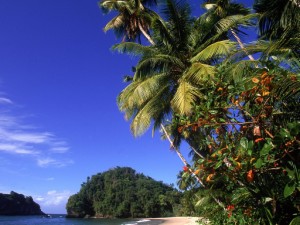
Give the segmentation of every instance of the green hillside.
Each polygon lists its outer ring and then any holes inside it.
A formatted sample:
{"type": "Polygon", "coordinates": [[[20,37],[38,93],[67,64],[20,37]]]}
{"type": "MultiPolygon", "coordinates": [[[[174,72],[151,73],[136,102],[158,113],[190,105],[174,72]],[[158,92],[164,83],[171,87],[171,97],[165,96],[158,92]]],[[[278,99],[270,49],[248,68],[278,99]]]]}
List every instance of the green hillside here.
{"type": "Polygon", "coordinates": [[[133,169],[128,167],[118,167],[102,173],[98,173],[90,178],[88,177],[86,182],[82,184],[80,191],[76,194],[71,196],[68,201],[66,208],[67,208],[68,217],[85,217],[89,216],[121,218],[138,217],[151,217],[170,216],[174,215],[176,208],[179,204],[181,193],[172,187],[142,174],[138,173],[133,169]]]}
{"type": "Polygon", "coordinates": [[[23,194],[19,194],[15,192],[11,191],[11,193],[9,194],[4,194],[0,193],[0,215],[44,215],[44,214],[41,210],[39,205],[33,201],[32,197],[25,197],[23,194]]]}

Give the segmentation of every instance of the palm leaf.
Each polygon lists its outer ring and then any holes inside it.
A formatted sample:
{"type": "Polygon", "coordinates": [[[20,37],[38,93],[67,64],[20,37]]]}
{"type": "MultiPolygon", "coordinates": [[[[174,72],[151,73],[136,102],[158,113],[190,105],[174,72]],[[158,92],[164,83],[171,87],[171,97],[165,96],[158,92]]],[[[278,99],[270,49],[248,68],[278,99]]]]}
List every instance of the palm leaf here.
{"type": "Polygon", "coordinates": [[[252,20],[258,16],[258,14],[252,14],[248,15],[234,15],[223,18],[217,22],[215,26],[218,33],[228,32],[229,29],[235,28],[240,25],[245,26],[252,26],[254,25],[252,21],[250,20],[252,20]]]}
{"type": "Polygon", "coordinates": [[[195,87],[185,80],[181,80],[178,87],[176,92],[171,102],[172,107],[174,111],[182,115],[187,115],[191,113],[193,108],[193,103],[195,103],[197,99],[201,98],[203,96],[202,95],[198,88],[195,87]]]}
{"type": "Polygon", "coordinates": [[[172,46],[173,41],[172,36],[169,30],[165,21],[163,21],[161,17],[155,17],[152,22],[153,36],[156,41],[157,41],[161,47],[160,43],[163,43],[164,45],[168,45],[172,46]]]}
{"type": "Polygon", "coordinates": [[[120,27],[124,25],[124,23],[123,16],[121,15],[119,15],[113,18],[113,19],[109,21],[103,29],[105,32],[111,29],[115,29],[120,27]]]}
{"type": "Polygon", "coordinates": [[[181,60],[176,57],[175,57],[168,55],[161,54],[157,54],[152,57],[148,57],[145,59],[141,60],[136,68],[136,72],[134,76],[134,80],[139,79],[148,75],[148,74],[152,74],[154,73],[167,71],[170,68],[175,65],[179,68],[184,69],[185,65],[181,62],[181,60]]]}
{"type": "Polygon", "coordinates": [[[172,41],[175,45],[178,49],[182,49],[182,47],[185,47],[190,33],[191,23],[192,25],[192,19],[190,15],[191,9],[190,11],[190,6],[188,5],[186,1],[165,0],[165,4],[161,5],[163,6],[162,11],[165,17],[169,23],[168,23],[171,28],[172,34],[172,41]]]}
{"type": "Polygon", "coordinates": [[[145,103],[159,92],[161,88],[168,84],[168,82],[166,74],[158,74],[156,75],[148,78],[144,80],[138,82],[138,84],[133,91],[130,96],[133,100],[131,101],[134,101],[136,106],[140,107],[145,104],[145,103]]]}
{"type": "Polygon", "coordinates": [[[233,80],[236,84],[242,81],[246,74],[247,76],[248,71],[252,70],[259,65],[259,61],[247,60],[242,60],[228,66],[227,69],[229,76],[228,75],[229,80],[233,80]]]}
{"type": "Polygon", "coordinates": [[[239,203],[244,201],[248,199],[249,199],[250,195],[251,197],[251,192],[249,192],[249,190],[245,187],[244,187],[237,189],[233,194],[232,199],[232,203],[235,204],[239,204],[239,203]]]}
{"type": "Polygon", "coordinates": [[[228,40],[223,40],[225,41],[220,41],[212,44],[207,47],[204,49],[191,59],[191,62],[204,61],[209,60],[215,57],[219,57],[228,55],[232,52],[236,45],[237,44],[233,42],[228,40]]]}
{"type": "Polygon", "coordinates": [[[210,65],[201,63],[199,62],[195,62],[189,67],[188,71],[184,74],[183,79],[189,80],[193,83],[199,85],[203,85],[203,83],[209,80],[214,78],[214,76],[217,72],[215,67],[210,65]]]}
{"type": "Polygon", "coordinates": [[[120,52],[121,53],[125,53],[130,54],[135,56],[142,55],[146,55],[150,54],[155,51],[150,47],[148,46],[144,46],[140,44],[133,42],[122,42],[124,43],[117,44],[112,47],[113,50],[116,50],[120,52]]]}
{"type": "Polygon", "coordinates": [[[134,114],[136,110],[137,103],[135,98],[132,95],[132,94],[136,88],[137,88],[140,83],[138,82],[133,82],[125,88],[119,95],[117,99],[117,102],[119,109],[125,113],[125,117],[127,120],[131,118],[134,114]]]}
{"type": "Polygon", "coordinates": [[[157,117],[162,114],[160,113],[165,111],[165,104],[164,97],[163,97],[165,92],[168,91],[168,85],[163,88],[152,98],[142,107],[140,109],[134,117],[131,124],[131,130],[134,136],[139,136],[143,134],[149,127],[151,125],[151,121],[153,118],[157,118],[157,117]]]}

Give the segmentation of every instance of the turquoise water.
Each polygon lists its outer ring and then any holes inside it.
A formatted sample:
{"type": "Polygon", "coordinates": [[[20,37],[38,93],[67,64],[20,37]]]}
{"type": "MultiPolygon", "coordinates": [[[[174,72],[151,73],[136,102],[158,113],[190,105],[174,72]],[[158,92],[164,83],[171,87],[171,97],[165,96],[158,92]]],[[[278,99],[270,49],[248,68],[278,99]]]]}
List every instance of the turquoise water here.
{"type": "Polygon", "coordinates": [[[124,220],[120,219],[74,219],[66,218],[62,215],[51,215],[51,218],[44,218],[40,216],[0,216],[0,225],[156,225],[160,224],[160,221],[139,220],[137,219],[128,219],[124,220]]]}

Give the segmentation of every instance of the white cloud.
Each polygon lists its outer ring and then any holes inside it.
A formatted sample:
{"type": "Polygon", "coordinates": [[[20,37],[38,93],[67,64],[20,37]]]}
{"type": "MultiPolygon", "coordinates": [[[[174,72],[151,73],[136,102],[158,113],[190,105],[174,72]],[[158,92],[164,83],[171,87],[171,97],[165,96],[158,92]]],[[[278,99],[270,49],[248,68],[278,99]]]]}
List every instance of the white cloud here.
{"type": "Polygon", "coordinates": [[[73,163],[73,161],[71,160],[58,160],[51,158],[41,158],[37,159],[37,162],[38,166],[43,167],[43,168],[50,167],[50,166],[59,168],[62,167],[66,166],[73,163]]]}
{"type": "Polygon", "coordinates": [[[59,147],[55,147],[51,148],[51,151],[58,153],[64,153],[68,151],[69,149],[69,147],[66,147],[63,146],[59,147]]]}
{"type": "Polygon", "coordinates": [[[39,196],[34,199],[42,206],[43,209],[43,206],[51,206],[66,205],[68,199],[72,194],[70,191],[66,190],[59,192],[55,190],[50,190],[43,196],[39,196]]]}
{"type": "Polygon", "coordinates": [[[20,132],[17,132],[13,133],[9,133],[8,136],[11,140],[23,142],[29,143],[33,143],[38,144],[45,143],[49,141],[50,141],[50,137],[53,136],[49,133],[30,133],[20,132]]]}
{"type": "Polygon", "coordinates": [[[13,102],[9,99],[4,97],[0,97],[0,104],[13,104],[13,102]]]}
{"type": "Polygon", "coordinates": [[[31,155],[35,155],[39,153],[38,152],[33,150],[28,149],[24,149],[22,145],[10,143],[0,143],[0,151],[5,152],[19,154],[31,155]]]}
{"type": "MultiPolygon", "coordinates": [[[[67,152],[69,148],[68,144],[64,141],[58,139],[53,133],[45,131],[41,131],[37,128],[31,124],[26,124],[22,121],[20,121],[20,117],[14,116],[12,109],[5,109],[6,111],[2,110],[0,116],[0,154],[6,154],[25,155],[29,157],[33,157],[36,161],[38,166],[43,167],[57,167],[57,168],[65,166],[73,162],[70,160],[61,160],[58,154],[62,154],[67,152]]],[[[0,106],[6,104],[11,104],[10,108],[15,104],[9,99],[4,97],[0,97],[0,106]]]]}

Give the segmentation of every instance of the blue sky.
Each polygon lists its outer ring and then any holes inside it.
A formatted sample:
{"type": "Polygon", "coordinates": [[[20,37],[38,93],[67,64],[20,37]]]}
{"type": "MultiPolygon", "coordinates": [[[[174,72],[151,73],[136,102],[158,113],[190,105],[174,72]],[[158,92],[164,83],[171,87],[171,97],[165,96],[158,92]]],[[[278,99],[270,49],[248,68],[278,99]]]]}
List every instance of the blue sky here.
{"type": "MultiPolygon", "coordinates": [[[[79,191],[81,183],[89,176],[117,166],[129,166],[140,172],[169,184],[176,183],[176,176],[183,165],[175,153],[170,150],[168,141],[161,141],[159,132],[152,137],[150,131],[140,138],[134,138],[130,132],[128,123],[116,106],[116,96],[126,86],[122,81],[123,75],[129,74],[134,63],[134,59],[111,51],[110,47],[117,41],[112,32],[103,33],[102,29],[108,20],[99,9],[95,0],[65,0],[57,1],[27,0],[8,0],[1,1],[0,14],[0,160],[0,193],[8,193],[12,190],[23,194],[32,196],[45,213],[65,213],[65,205],[69,196],[79,191]]],[[[190,150],[184,145],[182,150],[186,156],[190,150]]],[[[198,7],[201,2],[194,1],[192,5],[198,7]]]]}

